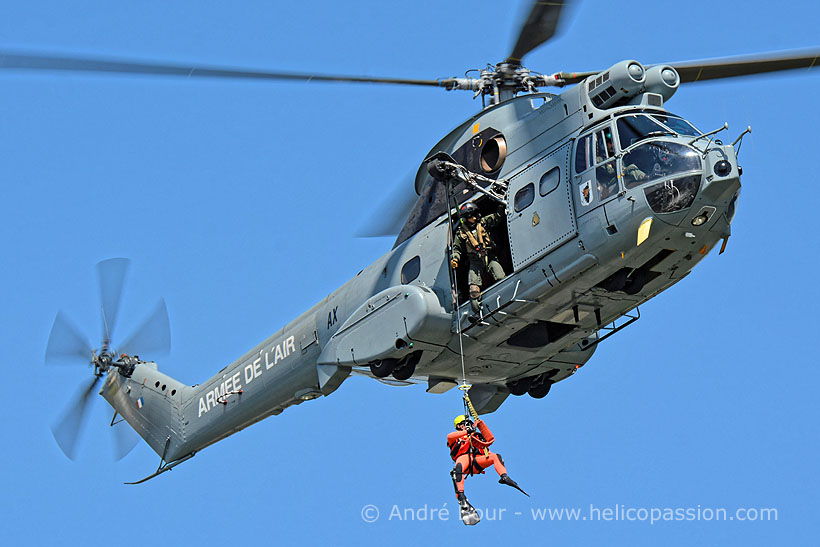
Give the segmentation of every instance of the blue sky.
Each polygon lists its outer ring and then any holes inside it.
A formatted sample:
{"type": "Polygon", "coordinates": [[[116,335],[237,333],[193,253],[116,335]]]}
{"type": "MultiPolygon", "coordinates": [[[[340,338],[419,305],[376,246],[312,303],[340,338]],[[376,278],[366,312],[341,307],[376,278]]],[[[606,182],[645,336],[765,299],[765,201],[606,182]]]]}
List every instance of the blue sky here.
{"type": "MultiPolygon", "coordinates": [[[[429,395],[421,387],[393,388],[355,377],[331,396],[290,409],[206,450],[176,470],[137,488],[121,484],[152,472],[158,458],[143,444],[120,462],[110,461],[109,407],[98,400],[74,463],[63,456],[47,428],[87,378],[87,370],[42,366],[47,336],[59,308],[96,338],[98,326],[94,263],[123,255],[133,260],[117,330],[124,337],[161,295],[167,298],[174,346],[159,368],[182,382],[199,383],[322,298],[390,248],[392,239],[353,239],[363,219],[386,213],[383,197],[407,181],[434,142],[481,106],[469,93],[372,85],[290,84],[149,77],[0,72],[0,232],[4,253],[0,297],[5,390],[0,400],[6,440],[0,461],[0,519],[8,544],[186,544],[229,541],[253,544],[338,542],[416,544],[422,541],[548,541],[554,544],[811,544],[818,534],[818,364],[812,338],[817,330],[816,235],[817,73],[800,72],[685,86],[666,106],[708,131],[728,120],[732,139],[749,123],[754,128],[740,152],[744,185],[727,253],[711,255],[686,279],[642,308],[642,319],[601,346],[591,362],[542,401],[513,397],[488,418],[511,474],[533,497],[497,485],[492,475],[467,480],[471,502],[500,516],[466,532],[456,515],[444,438],[461,406],[458,394],[429,395]],[[777,508],[776,522],[537,521],[534,509],[603,508],[777,508]],[[398,520],[391,511],[445,505],[450,520],[398,520]],[[361,509],[371,503],[381,510],[377,523],[364,523],[361,509]]],[[[512,47],[513,33],[527,3],[469,2],[239,2],[32,2],[6,3],[0,10],[0,48],[245,67],[419,78],[447,77],[500,60],[512,47]]],[[[615,12],[608,2],[581,2],[566,15],[563,35],[526,58],[528,67],[544,73],[601,69],[631,57],[647,64],[817,46],[818,7],[806,1],[773,11],[771,3],[733,2],[632,2],[615,12]]]]}

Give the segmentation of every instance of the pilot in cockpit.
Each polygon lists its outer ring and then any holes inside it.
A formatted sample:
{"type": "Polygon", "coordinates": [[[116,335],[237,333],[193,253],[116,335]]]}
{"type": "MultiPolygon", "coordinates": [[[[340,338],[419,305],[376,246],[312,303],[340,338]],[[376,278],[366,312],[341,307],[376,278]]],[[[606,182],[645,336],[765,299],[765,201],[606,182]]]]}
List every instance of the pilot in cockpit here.
{"type": "MultiPolygon", "coordinates": [[[[598,180],[599,190],[602,199],[612,194],[617,187],[615,183],[616,176],[614,162],[608,162],[598,168],[596,175],[598,180]],[[606,180],[608,177],[608,184],[606,180]]],[[[646,174],[633,162],[623,167],[622,175],[626,186],[630,187],[646,178],[646,174]]],[[[614,158],[615,152],[611,129],[608,128],[604,130],[604,140],[606,144],[607,157],[614,158]]],[[[596,156],[596,164],[604,161],[608,158],[596,156]]]]}

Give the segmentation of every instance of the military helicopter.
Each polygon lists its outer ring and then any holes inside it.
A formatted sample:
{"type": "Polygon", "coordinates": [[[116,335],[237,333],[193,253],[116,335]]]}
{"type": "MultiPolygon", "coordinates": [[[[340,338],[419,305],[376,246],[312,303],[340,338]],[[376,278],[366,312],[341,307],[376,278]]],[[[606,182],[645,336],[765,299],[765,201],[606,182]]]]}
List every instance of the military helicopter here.
{"type": "Polygon", "coordinates": [[[63,314],[55,319],[46,354],[47,360],[73,354],[94,365],[94,378],[57,434],[62,446],[72,448],[74,427],[82,418],[86,403],[102,380],[101,394],[162,458],[156,476],[193,457],[198,451],[260,420],[301,402],[332,393],[353,373],[368,375],[388,383],[426,382],[430,393],[442,393],[467,381],[478,412],[493,412],[511,395],[546,396],[554,383],[567,379],[589,360],[600,342],[639,319],[638,307],[688,274],[717,244],[727,242],[739,192],[741,170],[736,158],[743,134],[727,145],[664,108],[681,83],[812,66],[818,54],[643,67],[637,61],[622,61],[603,71],[542,75],[528,70],[520,63],[527,53],[552,37],[561,13],[561,4],[534,4],[515,47],[505,60],[476,76],[427,81],[248,71],[4,53],[2,66],[14,68],[423,85],[470,91],[482,99],[484,107],[429,150],[415,178],[416,200],[391,251],[332,294],[197,387],[185,385],[159,372],[156,362],[143,362],[136,356],[164,344],[167,318],[162,304],[135,336],[119,344],[111,343],[127,261],[116,259],[99,263],[104,331],[101,347],[89,351],[63,314]],[[450,269],[450,253],[457,208],[470,201],[485,215],[503,209],[504,222],[495,235],[505,278],[483,288],[480,315],[470,309],[466,268],[450,269]],[[558,95],[535,91],[546,86],[568,87],[558,95]]]}

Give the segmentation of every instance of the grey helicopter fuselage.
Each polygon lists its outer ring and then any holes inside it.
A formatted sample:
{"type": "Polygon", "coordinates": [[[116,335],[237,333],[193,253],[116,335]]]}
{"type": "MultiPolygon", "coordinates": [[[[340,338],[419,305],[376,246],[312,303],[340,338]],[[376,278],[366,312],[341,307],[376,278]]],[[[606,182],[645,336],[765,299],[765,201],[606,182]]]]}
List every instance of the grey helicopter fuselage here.
{"type": "Polygon", "coordinates": [[[493,412],[510,394],[543,396],[552,384],[569,378],[592,356],[599,340],[638,318],[637,307],[686,276],[720,241],[728,238],[740,184],[736,150],[696,131],[688,122],[667,112],[663,106],[678,86],[665,67],[644,68],[627,60],[558,94],[530,93],[499,101],[461,124],[431,150],[430,156],[443,152],[468,169],[507,185],[503,229],[495,234],[505,278],[484,289],[482,318],[473,318],[467,298],[465,266],[452,273],[448,249],[452,240],[452,211],[457,203],[474,199],[485,215],[498,211],[500,205],[485,193],[434,179],[423,164],[415,180],[419,198],[393,249],[317,304],[199,386],[188,386],[159,372],[155,363],[138,362],[129,377],[112,367],[100,393],[166,462],[181,461],[207,446],[285,408],[335,391],[350,374],[367,375],[393,385],[425,382],[430,393],[442,393],[465,380],[471,384],[470,395],[480,413],[493,412]],[[453,307],[453,283],[458,291],[458,310],[453,307]]]}

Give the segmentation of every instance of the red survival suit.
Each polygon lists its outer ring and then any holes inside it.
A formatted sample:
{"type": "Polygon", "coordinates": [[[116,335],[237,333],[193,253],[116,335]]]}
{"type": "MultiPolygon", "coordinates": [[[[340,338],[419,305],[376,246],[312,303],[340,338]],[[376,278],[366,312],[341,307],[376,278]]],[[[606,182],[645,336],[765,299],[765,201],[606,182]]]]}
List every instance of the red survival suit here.
{"type": "Polygon", "coordinates": [[[500,455],[489,451],[488,447],[495,441],[494,436],[484,421],[479,419],[475,424],[478,430],[471,433],[468,429],[457,430],[448,434],[447,439],[447,444],[451,452],[451,456],[455,462],[454,479],[456,486],[457,495],[464,492],[464,483],[467,475],[480,474],[492,464],[499,476],[506,474],[506,469],[500,455]]]}

